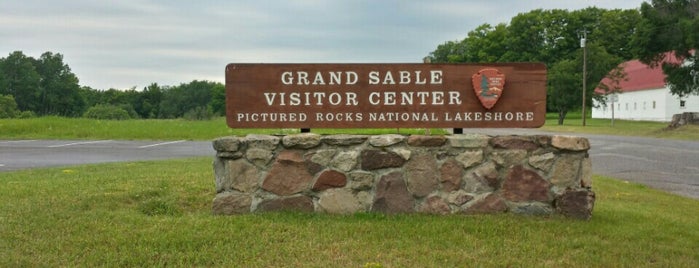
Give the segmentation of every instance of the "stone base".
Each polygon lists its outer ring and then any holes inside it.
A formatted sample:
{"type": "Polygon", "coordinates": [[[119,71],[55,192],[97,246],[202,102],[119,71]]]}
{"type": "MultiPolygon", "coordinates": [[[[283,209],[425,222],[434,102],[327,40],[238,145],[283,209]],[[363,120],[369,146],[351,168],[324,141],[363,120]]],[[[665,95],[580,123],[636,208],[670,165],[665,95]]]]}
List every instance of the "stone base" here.
{"type": "Polygon", "coordinates": [[[674,114],[672,118],[672,120],[668,126],[668,129],[674,129],[684,125],[692,124],[695,125],[699,125],[699,112],[686,112],[684,113],[678,114],[674,114]]]}
{"type": "Polygon", "coordinates": [[[591,162],[588,156],[589,142],[584,138],[564,136],[490,136],[475,134],[442,136],[402,135],[321,135],[308,133],[280,137],[263,135],[249,135],[245,137],[223,137],[215,140],[212,145],[217,152],[214,164],[216,195],[213,202],[213,214],[234,214],[261,211],[273,211],[286,210],[348,214],[357,212],[453,214],[494,213],[507,212],[530,215],[549,215],[557,213],[581,219],[590,219],[596,195],[591,191],[591,162]]]}

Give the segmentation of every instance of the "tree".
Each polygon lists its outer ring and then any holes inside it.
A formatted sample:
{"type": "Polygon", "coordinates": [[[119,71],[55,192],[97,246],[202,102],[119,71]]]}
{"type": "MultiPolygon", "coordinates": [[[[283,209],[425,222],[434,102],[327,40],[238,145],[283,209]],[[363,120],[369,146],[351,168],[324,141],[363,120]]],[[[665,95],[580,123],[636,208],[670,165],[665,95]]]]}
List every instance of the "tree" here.
{"type": "Polygon", "coordinates": [[[641,13],[637,10],[618,10],[611,10],[601,13],[597,27],[591,29],[590,38],[594,40],[598,40],[599,45],[606,48],[609,53],[620,57],[625,60],[634,59],[632,38],[637,31],[637,27],[641,20],[641,13]]]}
{"type": "Polygon", "coordinates": [[[504,24],[499,24],[494,27],[488,24],[483,24],[472,31],[468,33],[467,41],[469,49],[464,52],[464,58],[466,62],[501,62],[504,54],[508,51],[507,34],[507,26],[504,24]]]}
{"type": "Polygon", "coordinates": [[[209,108],[214,115],[222,116],[226,114],[226,99],[225,94],[226,96],[225,86],[217,82],[212,89],[212,95],[210,103],[209,108]]]}
{"type": "Polygon", "coordinates": [[[507,50],[507,45],[506,41],[507,35],[507,28],[506,24],[499,24],[494,27],[489,24],[482,24],[475,29],[469,32],[467,37],[460,42],[450,41],[438,46],[436,50],[429,55],[431,62],[437,63],[478,62],[497,62],[501,61],[503,56],[507,50]]]}
{"type": "Polygon", "coordinates": [[[622,65],[618,65],[618,66],[614,68],[606,75],[604,80],[599,83],[597,88],[602,92],[595,91],[595,95],[592,97],[601,105],[606,107],[607,95],[610,94],[619,93],[621,89],[620,83],[624,80],[628,80],[627,75],[622,65]]]}
{"type": "Polygon", "coordinates": [[[550,67],[555,63],[561,60],[570,58],[571,54],[576,51],[578,42],[576,34],[580,23],[575,20],[579,19],[573,14],[566,10],[544,10],[538,9],[526,13],[522,13],[512,18],[508,30],[509,35],[506,41],[508,45],[508,51],[503,57],[503,61],[519,61],[542,62],[550,67]]]}
{"type": "Polygon", "coordinates": [[[666,76],[666,80],[673,94],[682,97],[692,94],[699,94],[699,85],[697,85],[697,74],[699,70],[699,65],[696,64],[699,59],[695,51],[699,44],[699,0],[654,0],[650,3],[644,2],[641,6],[641,20],[637,31],[633,38],[634,51],[641,61],[654,67],[661,66],[666,76]],[[673,52],[680,62],[671,62],[663,61],[666,52],[673,52]]]}
{"type": "Polygon", "coordinates": [[[39,105],[34,112],[40,115],[81,116],[86,107],[85,101],[79,93],[79,81],[76,75],[72,73],[70,67],[63,62],[63,56],[60,54],[54,54],[50,52],[45,52],[35,63],[36,70],[40,77],[39,105]]]}
{"type": "Polygon", "coordinates": [[[431,52],[429,56],[432,63],[445,63],[462,62],[466,62],[462,58],[466,50],[465,42],[466,38],[465,40],[460,42],[454,41],[448,41],[443,44],[439,45],[435,51],[431,52]]]}
{"type": "Polygon", "coordinates": [[[40,82],[41,78],[37,72],[33,63],[33,59],[24,55],[21,51],[14,51],[7,58],[0,60],[0,72],[3,73],[3,82],[0,86],[0,94],[9,95],[13,95],[20,111],[36,111],[41,105],[39,100],[40,96],[40,82]]]}
{"type": "Polygon", "coordinates": [[[160,104],[162,100],[163,96],[163,92],[160,86],[156,83],[153,83],[148,86],[144,88],[136,98],[136,102],[134,104],[134,108],[141,118],[157,118],[159,112],[160,104]]]}
{"type": "Polygon", "coordinates": [[[549,105],[549,109],[556,111],[558,114],[558,124],[562,125],[567,114],[570,110],[578,107],[581,103],[582,97],[579,93],[582,86],[580,62],[572,59],[560,61],[553,65],[548,72],[548,80],[547,99],[549,105]]]}
{"type": "Polygon", "coordinates": [[[160,104],[159,118],[174,118],[181,117],[188,111],[202,107],[208,107],[212,99],[212,92],[215,87],[221,83],[195,80],[186,84],[182,84],[168,89],[163,92],[163,98],[160,104]]]}
{"type": "MultiPolygon", "coordinates": [[[[548,74],[549,84],[547,91],[549,108],[557,112],[559,116],[558,125],[562,125],[568,111],[582,107],[582,91],[585,89],[586,103],[592,103],[594,89],[598,87],[601,80],[605,77],[610,75],[609,70],[615,69],[623,60],[620,57],[609,54],[604,48],[595,42],[589,42],[586,46],[588,50],[588,55],[586,84],[586,88],[582,89],[582,81],[583,77],[582,72],[583,62],[582,49],[574,59],[560,61],[553,65],[548,74]]],[[[624,73],[612,72],[610,78],[617,80],[624,76],[624,73]]]]}
{"type": "Polygon", "coordinates": [[[631,46],[629,42],[640,20],[640,13],[635,10],[607,10],[596,8],[587,8],[575,11],[559,10],[543,10],[539,9],[519,14],[511,19],[509,25],[501,24],[494,27],[484,24],[469,32],[467,37],[459,42],[448,42],[439,46],[430,56],[434,62],[544,62],[549,69],[548,100],[548,110],[559,112],[559,123],[562,123],[568,111],[580,108],[582,101],[582,51],[579,45],[580,34],[584,31],[588,31],[588,39],[593,40],[588,45],[588,70],[586,95],[588,101],[592,100],[592,92],[602,78],[613,68],[623,61],[631,58],[631,46]]]}

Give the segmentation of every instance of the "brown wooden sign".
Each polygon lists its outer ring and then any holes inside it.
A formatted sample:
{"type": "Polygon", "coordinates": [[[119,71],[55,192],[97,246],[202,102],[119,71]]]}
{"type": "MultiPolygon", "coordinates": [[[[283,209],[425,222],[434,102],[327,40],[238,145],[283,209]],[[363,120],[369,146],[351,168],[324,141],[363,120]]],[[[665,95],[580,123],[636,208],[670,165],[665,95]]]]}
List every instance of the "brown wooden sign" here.
{"type": "Polygon", "coordinates": [[[530,128],[542,126],[545,122],[546,102],[546,66],[539,63],[508,63],[504,64],[244,64],[229,64],[226,68],[226,89],[227,123],[230,128],[476,128],[498,128],[507,127],[530,128]]]}

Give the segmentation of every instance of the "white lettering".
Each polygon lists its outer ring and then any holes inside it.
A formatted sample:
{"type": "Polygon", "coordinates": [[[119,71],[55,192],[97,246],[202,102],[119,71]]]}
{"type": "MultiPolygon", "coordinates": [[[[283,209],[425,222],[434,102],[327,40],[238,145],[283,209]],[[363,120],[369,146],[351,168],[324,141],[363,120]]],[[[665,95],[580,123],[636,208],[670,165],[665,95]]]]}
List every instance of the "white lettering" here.
{"type": "Polygon", "coordinates": [[[300,93],[296,92],[294,92],[289,94],[289,105],[293,106],[297,106],[300,105],[301,101],[300,97],[300,93]]]}
{"type": "Polygon", "coordinates": [[[297,71],[297,76],[298,82],[297,80],[297,85],[308,85],[309,83],[308,77],[308,73],[307,72],[299,71],[298,73],[297,71]]]}
{"type": "Polygon", "coordinates": [[[422,80],[420,79],[421,71],[415,71],[416,78],[415,83],[415,84],[422,85],[426,84],[426,80],[424,77],[422,80]]]}
{"type": "Polygon", "coordinates": [[[432,70],[431,72],[430,70],[431,79],[430,84],[442,84],[442,71],[440,70],[432,70]]]}
{"type": "Polygon", "coordinates": [[[282,83],[286,85],[289,85],[293,83],[293,76],[292,72],[290,72],[286,71],[288,72],[283,72],[281,76],[282,83]]]}
{"type": "Polygon", "coordinates": [[[326,94],[325,92],[314,92],[313,95],[317,100],[316,106],[317,105],[323,105],[322,99],[325,98],[326,94]]]}
{"type": "Polygon", "coordinates": [[[342,96],[338,93],[334,92],[329,95],[328,100],[331,105],[339,105],[342,100],[342,96]]]}
{"type": "Polygon", "coordinates": [[[270,106],[272,105],[275,99],[276,95],[276,93],[263,93],[267,102],[267,105],[270,106]]]}
{"type": "Polygon", "coordinates": [[[325,83],[323,78],[321,72],[317,72],[315,76],[314,80],[312,84],[315,85],[325,85],[325,83]]]}
{"type": "Polygon", "coordinates": [[[346,72],[346,79],[345,83],[348,85],[353,85],[357,83],[358,79],[358,75],[356,72],[352,71],[348,72],[346,72]]]}
{"type": "Polygon", "coordinates": [[[384,105],[394,105],[396,104],[395,99],[396,92],[385,92],[384,95],[384,105]]]}
{"type": "Polygon", "coordinates": [[[369,96],[369,103],[373,105],[379,105],[380,101],[380,93],[378,92],[371,92],[369,96]]]}
{"type": "Polygon", "coordinates": [[[285,85],[290,85],[294,84],[294,80],[296,80],[296,85],[340,85],[344,84],[349,85],[355,85],[358,81],[358,74],[353,71],[349,71],[345,72],[341,71],[334,71],[309,73],[305,71],[298,71],[294,72],[286,71],[281,74],[281,82],[285,85]],[[345,80],[343,84],[343,72],[345,80]]]}
{"type": "Polygon", "coordinates": [[[413,105],[413,93],[415,92],[401,92],[402,99],[401,100],[402,105],[413,105]]]}
{"type": "Polygon", "coordinates": [[[454,104],[459,105],[462,103],[460,99],[460,92],[456,91],[449,91],[449,103],[450,105],[454,104]]]}
{"type": "Polygon", "coordinates": [[[379,72],[377,71],[371,71],[369,74],[369,84],[372,85],[378,84],[380,80],[379,76],[379,72]]]}
{"type": "Polygon", "coordinates": [[[394,81],[393,76],[391,72],[389,71],[385,74],[382,84],[395,84],[395,79],[394,81]]]}
{"type": "Polygon", "coordinates": [[[355,92],[346,92],[346,105],[351,106],[358,106],[357,95],[355,92]]]}
{"type": "Polygon", "coordinates": [[[432,105],[443,105],[444,103],[444,92],[438,91],[433,91],[432,94],[432,105]]]}
{"type": "Polygon", "coordinates": [[[400,82],[398,83],[403,84],[409,84],[411,81],[410,76],[410,72],[406,71],[399,71],[400,82]]]}
{"type": "Polygon", "coordinates": [[[305,122],[307,119],[307,115],[304,113],[237,113],[236,116],[238,122],[300,122],[305,122]]]}
{"type": "Polygon", "coordinates": [[[339,121],[347,122],[362,121],[363,117],[361,113],[316,113],[316,121],[321,122],[325,121],[329,122],[336,121],[341,122],[339,121]]]}
{"type": "Polygon", "coordinates": [[[426,105],[426,101],[425,98],[428,97],[429,93],[430,92],[417,92],[417,95],[420,99],[420,105],[426,105]]]}
{"type": "Polygon", "coordinates": [[[332,85],[338,84],[338,85],[342,83],[341,76],[342,72],[330,72],[330,79],[329,84],[332,85]]]}

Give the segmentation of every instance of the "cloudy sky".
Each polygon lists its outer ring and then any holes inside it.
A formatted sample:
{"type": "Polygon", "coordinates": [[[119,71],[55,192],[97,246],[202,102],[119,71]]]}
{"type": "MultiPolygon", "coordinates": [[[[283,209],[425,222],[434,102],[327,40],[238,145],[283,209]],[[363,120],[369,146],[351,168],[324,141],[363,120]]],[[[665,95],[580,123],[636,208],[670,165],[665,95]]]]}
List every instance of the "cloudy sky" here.
{"type": "Polygon", "coordinates": [[[506,23],[515,15],[535,9],[565,9],[574,10],[592,6],[610,9],[631,9],[640,7],[642,0],[446,0],[416,1],[343,0],[255,1],[128,0],[110,1],[76,0],[51,1],[41,0],[0,0],[0,58],[18,50],[29,56],[37,58],[46,51],[63,54],[64,60],[78,77],[81,85],[99,89],[125,89],[133,87],[140,89],[154,82],[163,85],[176,85],[197,79],[224,82],[224,66],[229,63],[283,63],[294,62],[371,63],[418,62],[445,41],[463,39],[469,31],[484,23],[506,23]]]}

